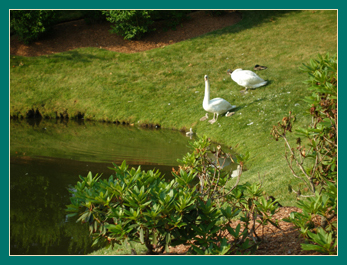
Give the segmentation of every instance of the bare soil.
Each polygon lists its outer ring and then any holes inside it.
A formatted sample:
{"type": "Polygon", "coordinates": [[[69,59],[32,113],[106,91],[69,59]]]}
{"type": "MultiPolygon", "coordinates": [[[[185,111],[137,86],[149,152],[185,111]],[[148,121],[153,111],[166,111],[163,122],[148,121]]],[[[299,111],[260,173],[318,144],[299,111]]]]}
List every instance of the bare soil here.
{"type": "MultiPolygon", "coordinates": [[[[133,41],[123,40],[123,38],[114,34],[110,34],[110,23],[88,25],[82,20],[68,22],[56,25],[51,33],[43,38],[29,45],[22,44],[15,35],[10,37],[10,54],[24,56],[38,56],[63,52],[83,47],[97,47],[115,52],[128,53],[135,53],[169,45],[175,43],[191,38],[200,36],[209,32],[229,26],[239,22],[242,18],[240,13],[231,11],[219,17],[215,17],[209,16],[205,11],[197,11],[190,15],[191,19],[182,23],[182,26],[177,26],[176,30],[164,30],[162,23],[157,23],[155,26],[158,30],[149,34],[142,39],[137,41],[133,41]]],[[[279,220],[280,230],[270,224],[265,227],[259,227],[256,232],[258,236],[263,240],[255,255],[320,255],[316,252],[302,251],[300,244],[305,242],[299,233],[292,224],[282,221],[283,218],[288,217],[292,211],[299,211],[299,209],[294,207],[280,207],[279,211],[274,217],[279,220]]],[[[181,245],[171,249],[169,254],[184,255],[187,251],[189,246],[181,245]]]]}
{"type": "Polygon", "coordinates": [[[54,27],[52,32],[42,39],[28,45],[21,43],[16,36],[11,36],[10,41],[10,54],[24,56],[37,56],[67,51],[83,47],[96,47],[122,53],[134,53],[162,47],[194,37],[235,24],[241,20],[241,13],[230,11],[223,15],[218,17],[209,16],[205,11],[197,11],[190,14],[190,19],[177,26],[175,30],[165,30],[163,22],[158,22],[153,26],[158,30],[149,34],[142,39],[133,41],[125,40],[120,36],[110,33],[111,24],[107,22],[99,24],[87,25],[83,19],[59,24],[54,27]]]}
{"type": "MultiPolygon", "coordinates": [[[[292,211],[300,212],[301,210],[295,207],[280,207],[279,211],[274,215],[274,219],[278,219],[280,229],[277,228],[270,224],[264,227],[261,226],[256,229],[256,233],[262,241],[255,254],[256,255],[320,255],[320,253],[312,251],[303,251],[300,244],[305,242],[304,238],[301,237],[299,231],[295,228],[293,224],[282,221],[282,219],[288,217],[292,211]]],[[[170,246],[170,255],[185,255],[189,247],[185,245],[180,245],[172,249],[170,246]]],[[[233,224],[233,229],[238,225],[238,221],[233,224]]]]}

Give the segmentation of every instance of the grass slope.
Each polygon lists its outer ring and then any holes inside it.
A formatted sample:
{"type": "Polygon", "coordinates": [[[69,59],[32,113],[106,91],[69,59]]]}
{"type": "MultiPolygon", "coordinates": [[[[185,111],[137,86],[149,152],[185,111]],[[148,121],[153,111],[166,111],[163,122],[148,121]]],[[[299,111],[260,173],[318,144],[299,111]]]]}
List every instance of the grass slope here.
{"type": "Polygon", "coordinates": [[[10,94],[10,116],[25,116],[30,109],[38,109],[43,116],[54,118],[61,115],[67,115],[71,118],[83,113],[85,119],[112,121],[122,121],[138,124],[149,123],[160,124],[162,128],[189,129],[191,126],[198,135],[206,135],[215,141],[231,146],[238,145],[237,152],[249,152],[251,159],[243,176],[244,181],[258,181],[258,171],[264,178],[264,186],[267,192],[280,199],[283,205],[294,205],[295,198],[286,191],[288,182],[293,182],[284,159],[284,143],[272,140],[269,133],[272,126],[282,119],[290,110],[297,114],[298,125],[306,126],[310,119],[304,115],[307,105],[301,100],[310,93],[302,82],[309,77],[298,69],[303,63],[307,63],[318,54],[337,53],[337,11],[326,10],[316,11],[276,11],[257,10],[253,11],[242,11],[244,17],[240,23],[199,37],[165,47],[134,54],[121,54],[95,48],[87,48],[46,56],[28,58],[11,55],[10,94]],[[214,125],[198,121],[205,113],[202,106],[205,73],[209,75],[211,83],[211,98],[221,97],[238,106],[235,116],[230,117],[220,117],[214,125]],[[232,81],[225,71],[234,68],[252,69],[255,64],[266,65],[269,69],[258,72],[259,76],[268,81],[268,85],[251,91],[245,95],[238,93],[242,88],[232,81]]]}

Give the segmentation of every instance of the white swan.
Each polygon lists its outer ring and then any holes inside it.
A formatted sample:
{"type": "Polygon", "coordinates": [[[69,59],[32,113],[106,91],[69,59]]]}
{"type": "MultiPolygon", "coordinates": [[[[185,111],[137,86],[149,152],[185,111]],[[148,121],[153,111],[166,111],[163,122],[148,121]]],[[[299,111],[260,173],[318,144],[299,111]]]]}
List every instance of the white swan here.
{"type": "Polygon", "coordinates": [[[231,104],[227,101],[221,98],[215,98],[211,100],[210,99],[210,85],[209,80],[207,75],[204,76],[205,82],[205,93],[203,103],[203,107],[205,111],[213,113],[213,119],[208,121],[212,124],[217,121],[219,114],[223,114],[232,109],[236,108],[236,106],[231,104]]]}
{"type": "Polygon", "coordinates": [[[249,70],[235,69],[237,70],[231,71],[230,69],[226,72],[231,75],[231,79],[237,83],[239,85],[245,87],[246,92],[249,88],[255,88],[263,86],[267,84],[267,81],[265,81],[261,78],[255,73],[249,70]]]}

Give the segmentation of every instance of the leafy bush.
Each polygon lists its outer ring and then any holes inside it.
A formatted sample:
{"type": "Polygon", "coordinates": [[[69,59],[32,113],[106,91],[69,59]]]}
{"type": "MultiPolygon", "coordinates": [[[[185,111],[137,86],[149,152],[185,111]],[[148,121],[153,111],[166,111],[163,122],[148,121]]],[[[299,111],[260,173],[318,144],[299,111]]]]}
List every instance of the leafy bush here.
{"type": "MultiPolygon", "coordinates": [[[[186,187],[178,186],[174,180],[169,183],[165,182],[159,172],[150,171],[144,172],[140,168],[128,170],[128,166],[124,163],[119,167],[115,165],[116,177],[111,176],[108,180],[98,180],[97,175],[93,178],[91,173],[75,186],[74,197],[70,198],[73,204],[68,207],[69,211],[76,211],[80,208],[84,209],[83,214],[80,216],[79,221],[90,223],[90,231],[95,233],[95,243],[106,238],[111,244],[116,243],[120,244],[125,241],[129,241],[140,242],[146,245],[148,252],[152,254],[161,251],[167,250],[172,236],[181,226],[185,225],[185,220],[193,210],[192,205],[197,196],[191,196],[194,190],[190,190],[186,187]]],[[[192,176],[184,176],[188,180],[192,176]]]]}
{"type": "Polygon", "coordinates": [[[83,17],[87,24],[93,24],[100,23],[107,20],[106,19],[105,14],[100,10],[82,10],[83,17]]]}
{"type": "Polygon", "coordinates": [[[140,166],[137,170],[133,168],[129,170],[125,162],[120,166],[114,165],[115,176],[102,180],[97,175],[93,177],[90,173],[72,189],[71,204],[67,206],[67,211],[73,215],[80,214],[79,221],[88,223],[96,243],[107,240],[112,244],[139,242],[146,246],[149,254],[160,253],[164,251],[169,251],[168,247],[182,244],[191,244],[190,254],[222,255],[227,254],[245,254],[254,252],[260,240],[256,233],[256,222],[263,226],[269,222],[276,226],[276,222],[271,219],[277,208],[276,201],[269,201],[264,198],[260,184],[250,184],[238,185],[242,172],[242,163],[239,169],[236,184],[231,188],[226,188],[228,180],[232,177],[228,172],[222,172],[222,167],[226,160],[231,158],[230,154],[225,154],[218,146],[216,151],[210,148],[210,142],[204,138],[192,144],[194,151],[183,158],[185,164],[178,170],[172,172],[174,179],[169,182],[165,181],[158,171],[141,171],[140,166]],[[238,220],[239,223],[234,230],[230,225],[238,220]],[[231,238],[227,239],[225,234],[230,234],[231,238]]]}
{"type": "Polygon", "coordinates": [[[154,12],[150,10],[109,10],[107,11],[103,11],[103,13],[106,17],[106,20],[112,23],[112,32],[119,34],[125,38],[123,39],[140,39],[144,34],[153,29],[149,28],[154,22],[150,15],[154,12]]]}
{"type": "Polygon", "coordinates": [[[40,35],[49,30],[51,26],[55,23],[56,19],[56,13],[51,10],[12,10],[10,14],[11,18],[11,27],[15,32],[19,36],[20,40],[27,44],[31,43],[33,41],[37,40],[40,35]]]}
{"type": "Polygon", "coordinates": [[[311,96],[304,99],[309,105],[308,112],[312,118],[312,122],[308,128],[299,128],[297,131],[297,147],[293,149],[290,145],[286,135],[287,132],[291,132],[295,117],[291,112],[279,122],[277,126],[274,126],[271,132],[275,139],[283,138],[289,151],[285,156],[289,167],[294,177],[300,179],[307,187],[301,192],[300,188],[288,187],[290,192],[295,192],[299,199],[298,206],[304,211],[301,213],[292,213],[286,221],[294,223],[300,230],[301,234],[315,244],[303,244],[302,248],[306,250],[315,250],[323,253],[332,254],[337,254],[337,225],[336,221],[337,217],[337,60],[336,55],[331,57],[327,53],[325,57],[319,55],[317,60],[311,60],[309,65],[306,65],[301,69],[309,74],[310,78],[306,83],[312,86],[309,89],[313,92],[311,96]],[[320,222],[314,222],[316,217],[319,217],[320,222]],[[304,143],[307,143],[307,149],[304,143]],[[304,137],[303,141],[300,137],[304,137]]]}
{"type": "Polygon", "coordinates": [[[304,244],[301,244],[303,250],[314,250],[325,254],[336,255],[337,253],[337,188],[335,184],[327,182],[327,186],[323,192],[320,195],[317,191],[314,197],[309,197],[298,202],[298,207],[302,209],[302,213],[292,212],[289,217],[282,220],[293,223],[299,230],[301,234],[310,241],[304,244]],[[318,222],[316,219],[317,215],[319,217],[318,222]],[[315,243],[313,245],[309,242],[315,243]]]}
{"type": "Polygon", "coordinates": [[[237,159],[239,163],[236,176],[231,172],[224,171],[223,169],[229,161],[233,162],[232,155],[221,150],[221,146],[217,146],[215,150],[210,148],[210,142],[206,137],[198,140],[191,145],[193,152],[187,154],[180,162],[184,164],[179,168],[189,173],[193,172],[198,180],[197,188],[200,192],[200,204],[198,210],[200,222],[193,227],[193,234],[191,246],[189,253],[201,255],[240,254],[249,254],[254,252],[261,240],[256,233],[257,228],[263,225],[270,223],[276,227],[278,227],[277,223],[271,219],[278,208],[276,201],[267,200],[264,196],[264,192],[261,188],[261,185],[256,183],[251,184],[247,183],[238,185],[247,156],[238,155],[237,159]],[[236,182],[232,187],[228,187],[233,177],[236,177],[236,182]],[[231,225],[239,220],[237,228],[232,230],[231,225]],[[233,239],[227,241],[226,237],[229,233],[233,239]]]}
{"type": "Polygon", "coordinates": [[[192,11],[182,10],[113,10],[109,11],[102,11],[108,21],[112,23],[112,32],[113,32],[122,36],[126,39],[139,39],[144,36],[148,32],[155,31],[155,28],[151,27],[154,21],[162,20],[166,20],[165,27],[175,30],[177,25],[178,25],[183,21],[187,19],[187,15],[192,11]]]}

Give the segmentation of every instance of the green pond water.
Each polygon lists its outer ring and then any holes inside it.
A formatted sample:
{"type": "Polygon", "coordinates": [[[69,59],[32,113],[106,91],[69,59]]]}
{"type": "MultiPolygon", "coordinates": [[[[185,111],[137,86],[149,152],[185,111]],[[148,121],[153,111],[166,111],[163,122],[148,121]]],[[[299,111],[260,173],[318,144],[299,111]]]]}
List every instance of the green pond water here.
{"type": "Polygon", "coordinates": [[[171,169],[178,165],[177,158],[181,158],[189,151],[188,144],[189,138],[183,134],[176,131],[157,129],[143,129],[112,124],[93,122],[31,120],[29,121],[11,121],[10,126],[10,255],[73,255],[86,254],[92,251],[88,228],[73,220],[66,218],[65,205],[70,204],[68,187],[79,181],[79,175],[86,176],[90,170],[93,174],[103,173],[103,177],[107,178],[114,172],[108,168],[114,163],[119,164],[124,160],[130,165],[136,167],[140,165],[143,170],[158,169],[169,178],[171,169]]]}
{"type": "Polygon", "coordinates": [[[79,179],[79,175],[86,176],[90,170],[93,174],[102,173],[105,179],[115,172],[109,169],[113,163],[120,164],[126,159],[127,164],[136,168],[140,165],[143,170],[158,169],[167,179],[171,178],[171,169],[178,166],[177,159],[181,159],[189,151],[188,142],[192,140],[183,133],[176,131],[161,129],[148,129],[96,122],[72,121],[24,120],[20,121],[11,121],[10,126],[10,255],[84,255],[94,251],[91,247],[92,241],[89,234],[88,227],[76,222],[75,218],[67,219],[65,210],[70,201],[69,185],[75,185],[79,179]]]}

